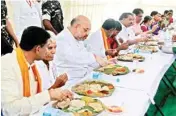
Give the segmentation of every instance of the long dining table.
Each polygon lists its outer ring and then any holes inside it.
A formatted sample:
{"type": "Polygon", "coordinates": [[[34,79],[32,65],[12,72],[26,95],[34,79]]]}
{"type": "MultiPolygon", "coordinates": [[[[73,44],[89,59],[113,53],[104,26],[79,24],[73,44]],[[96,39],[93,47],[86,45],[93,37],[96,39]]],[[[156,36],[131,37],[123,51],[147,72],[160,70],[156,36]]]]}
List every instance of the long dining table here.
{"type": "MultiPolygon", "coordinates": [[[[154,97],[158,89],[160,83],[163,77],[163,76],[175,60],[176,56],[172,54],[166,54],[159,50],[157,53],[145,53],[141,52],[137,53],[145,57],[145,59],[143,62],[131,62],[117,61],[117,64],[121,65],[126,66],[128,67],[130,71],[128,74],[124,75],[120,75],[116,76],[108,75],[101,73],[97,79],[93,79],[93,74],[97,72],[93,71],[81,80],[77,83],[79,83],[85,80],[98,80],[105,81],[111,83],[115,86],[115,90],[113,94],[111,96],[103,98],[96,98],[101,100],[106,106],[113,106],[113,105],[122,107],[124,109],[122,113],[117,114],[113,114],[106,111],[105,111],[98,115],[99,116],[144,116],[148,109],[151,103],[155,104],[154,97]],[[135,68],[140,68],[144,70],[144,73],[139,73],[141,74],[131,71],[135,68]]],[[[45,106],[38,112],[33,115],[34,116],[42,116],[43,114],[47,108],[52,107],[50,102],[49,104],[45,106]]],[[[78,95],[74,93],[76,98],[77,97],[82,97],[78,95]]],[[[67,86],[67,88],[71,89],[71,86],[67,86]]],[[[58,116],[60,116],[59,114],[58,112],[58,116]]]]}

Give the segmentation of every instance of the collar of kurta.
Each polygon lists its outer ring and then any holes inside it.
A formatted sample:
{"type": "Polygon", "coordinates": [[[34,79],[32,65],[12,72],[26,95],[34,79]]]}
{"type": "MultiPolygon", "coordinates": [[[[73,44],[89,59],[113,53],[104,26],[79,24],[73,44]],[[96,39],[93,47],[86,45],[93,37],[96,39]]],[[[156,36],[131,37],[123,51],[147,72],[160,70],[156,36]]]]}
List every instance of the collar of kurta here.
{"type": "Polygon", "coordinates": [[[37,92],[35,93],[38,93],[42,91],[41,83],[41,79],[35,64],[34,64],[31,66],[29,66],[29,63],[27,63],[26,59],[22,50],[19,46],[18,48],[15,49],[17,55],[15,56],[17,56],[17,60],[19,65],[22,76],[23,86],[23,96],[25,97],[29,97],[31,96],[30,85],[29,71],[29,67],[31,67],[35,77],[35,79],[37,82],[37,92]]]}

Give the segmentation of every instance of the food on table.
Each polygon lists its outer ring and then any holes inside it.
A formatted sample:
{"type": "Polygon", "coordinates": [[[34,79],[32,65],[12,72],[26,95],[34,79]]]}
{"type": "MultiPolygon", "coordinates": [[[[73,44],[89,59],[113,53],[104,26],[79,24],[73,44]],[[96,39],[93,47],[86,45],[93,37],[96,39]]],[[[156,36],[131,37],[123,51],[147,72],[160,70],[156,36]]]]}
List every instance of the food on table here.
{"type": "Polygon", "coordinates": [[[102,112],[103,110],[104,112],[104,106],[100,100],[91,98],[89,97],[83,97],[81,98],[76,98],[70,101],[68,106],[64,108],[56,107],[57,106],[57,102],[54,106],[56,108],[58,108],[66,112],[68,112],[72,113],[76,116],[95,116],[102,112]]]}
{"type": "Polygon", "coordinates": [[[133,72],[140,73],[144,73],[144,69],[134,69],[133,72]]]}
{"type": "MultiPolygon", "coordinates": [[[[112,84],[100,81],[85,81],[72,87],[72,91],[73,91],[78,94],[81,95],[92,97],[105,97],[109,96],[114,92],[115,88],[112,84]]],[[[86,99],[85,101],[87,101],[86,99]]]]}
{"type": "Polygon", "coordinates": [[[137,59],[139,61],[144,61],[145,58],[143,56],[136,54],[132,53],[128,53],[126,54],[120,54],[117,58],[118,60],[123,61],[128,61],[132,62],[132,61],[137,59]]]}
{"type": "Polygon", "coordinates": [[[59,101],[54,104],[55,107],[58,108],[62,109],[68,107],[70,104],[70,99],[69,98],[64,101],[59,102],[59,101]]]}
{"type": "Polygon", "coordinates": [[[112,73],[113,76],[124,73],[125,71],[126,73],[126,68],[124,67],[117,67],[112,73]]]}
{"type": "Polygon", "coordinates": [[[74,116],[93,116],[93,113],[88,109],[83,109],[79,111],[75,113],[74,112],[74,116]]]}
{"type": "Polygon", "coordinates": [[[154,41],[147,41],[149,42],[145,42],[144,45],[151,46],[158,46],[158,42],[154,41]]]}
{"type": "Polygon", "coordinates": [[[165,42],[162,41],[158,42],[158,45],[164,45],[164,43],[165,42]]]}
{"type": "Polygon", "coordinates": [[[98,102],[93,102],[95,103],[90,103],[87,105],[91,107],[97,112],[99,112],[103,110],[102,104],[98,102]]]}
{"type": "Polygon", "coordinates": [[[123,75],[129,73],[129,71],[128,67],[115,64],[110,64],[112,65],[109,65],[102,67],[99,68],[94,70],[95,71],[101,72],[106,74],[109,75],[113,75],[114,76],[119,75],[123,75]]]}
{"type": "Polygon", "coordinates": [[[154,36],[150,38],[146,41],[154,41],[156,42],[160,39],[158,37],[154,37],[154,36]]]}
{"type": "Polygon", "coordinates": [[[107,108],[108,111],[114,113],[119,113],[123,112],[123,109],[121,107],[117,106],[111,106],[107,108]]]}
{"type": "Polygon", "coordinates": [[[154,46],[150,46],[142,45],[138,45],[137,44],[136,49],[140,49],[138,50],[148,52],[154,52],[152,53],[157,52],[158,52],[157,48],[154,46]]]}
{"type": "Polygon", "coordinates": [[[70,104],[71,107],[75,107],[80,108],[84,107],[86,105],[85,101],[77,99],[73,100],[72,100],[70,104]]]}

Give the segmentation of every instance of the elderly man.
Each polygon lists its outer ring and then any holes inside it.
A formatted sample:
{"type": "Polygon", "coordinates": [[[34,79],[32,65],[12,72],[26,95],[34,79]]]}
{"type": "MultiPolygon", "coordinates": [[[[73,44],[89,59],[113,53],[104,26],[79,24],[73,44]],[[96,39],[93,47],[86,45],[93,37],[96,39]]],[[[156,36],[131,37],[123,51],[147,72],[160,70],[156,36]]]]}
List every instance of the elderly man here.
{"type": "Polygon", "coordinates": [[[92,34],[91,35],[86,41],[85,43],[87,44],[88,49],[97,55],[98,55],[105,58],[107,55],[107,59],[108,58],[116,56],[121,49],[125,49],[128,48],[128,45],[121,44],[123,45],[119,46],[118,47],[118,43],[116,39],[115,38],[116,35],[120,32],[122,28],[121,24],[117,21],[116,21],[113,19],[109,19],[105,20],[105,21],[100,29],[92,34]]]}
{"type": "Polygon", "coordinates": [[[47,90],[48,89],[61,87],[65,84],[68,79],[67,74],[65,73],[61,75],[56,75],[55,73],[55,69],[56,69],[54,65],[53,66],[53,61],[54,55],[56,51],[56,41],[53,39],[56,37],[55,34],[50,31],[47,32],[51,35],[51,38],[49,42],[48,43],[48,47],[49,49],[43,60],[38,61],[34,62],[37,64],[37,67],[41,76],[42,80],[42,86],[43,90],[47,90]]]}
{"type": "Polygon", "coordinates": [[[65,100],[69,98],[71,99],[72,97],[72,93],[67,90],[63,90],[59,88],[52,88],[49,90],[42,91],[42,83],[39,72],[38,71],[35,64],[34,63],[35,60],[41,60],[45,58],[48,53],[47,53],[49,50],[48,46],[50,40],[50,36],[44,29],[37,27],[32,26],[24,30],[20,44],[20,47],[19,47],[14,51],[10,54],[5,55],[1,58],[2,64],[1,73],[2,71],[1,80],[1,102],[3,113],[6,116],[18,116],[16,115],[23,116],[30,115],[38,111],[44,105],[52,100],[58,100],[60,101],[65,100]]]}
{"type": "Polygon", "coordinates": [[[85,76],[94,68],[98,67],[98,65],[102,66],[107,65],[107,62],[100,57],[90,52],[88,52],[84,46],[84,45],[83,41],[86,39],[91,28],[90,20],[87,17],[83,16],[79,15],[81,16],[78,16],[71,21],[71,26],[67,28],[64,29],[61,33],[57,35],[56,40],[57,45],[56,54],[54,58],[54,64],[56,65],[58,73],[62,72],[66,72],[68,75],[68,82],[67,84],[76,82],[85,76]]]}

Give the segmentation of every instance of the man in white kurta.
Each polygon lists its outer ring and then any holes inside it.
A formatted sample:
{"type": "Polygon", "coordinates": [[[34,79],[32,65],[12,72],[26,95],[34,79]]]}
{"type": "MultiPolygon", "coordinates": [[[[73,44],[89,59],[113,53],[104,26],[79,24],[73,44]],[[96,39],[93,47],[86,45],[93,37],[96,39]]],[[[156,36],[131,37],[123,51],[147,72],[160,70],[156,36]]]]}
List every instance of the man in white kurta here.
{"type": "Polygon", "coordinates": [[[16,58],[16,52],[14,51],[13,50],[12,54],[8,54],[1,58],[1,62],[2,70],[1,68],[2,73],[1,80],[1,103],[3,110],[3,114],[9,116],[15,116],[27,114],[32,113],[30,114],[34,113],[39,110],[42,106],[50,101],[50,96],[48,92],[49,91],[43,91],[43,92],[36,95],[37,84],[34,77],[31,66],[28,63],[29,69],[30,80],[31,94],[34,95],[28,98],[23,97],[23,85],[21,73],[18,62],[16,58]]]}
{"type": "Polygon", "coordinates": [[[12,11],[11,15],[13,16],[10,16],[14,25],[14,29],[19,40],[19,43],[22,35],[23,30],[28,27],[31,26],[33,26],[42,27],[41,14],[41,4],[34,0],[10,0],[8,1],[10,8],[11,6],[11,13],[12,11]]]}
{"type": "Polygon", "coordinates": [[[60,73],[66,72],[68,75],[68,80],[67,84],[74,83],[76,82],[87,75],[92,69],[97,67],[100,65],[106,65],[106,63],[103,59],[98,56],[94,55],[92,52],[88,52],[84,46],[83,39],[84,41],[87,37],[91,27],[90,26],[90,22],[88,18],[84,16],[79,16],[77,17],[71,21],[71,26],[67,28],[65,28],[62,32],[57,35],[56,40],[57,47],[56,52],[56,54],[54,58],[54,64],[55,64],[57,68],[57,72],[60,73]]]}
{"type": "Polygon", "coordinates": [[[53,39],[56,37],[55,34],[50,31],[47,32],[50,33],[52,39],[50,41],[48,47],[50,48],[48,52],[48,53],[44,59],[44,60],[34,62],[37,64],[37,67],[42,79],[42,86],[43,90],[47,90],[51,88],[52,87],[60,87],[64,85],[68,79],[67,75],[65,74],[60,75],[56,75],[56,68],[53,63],[54,53],[55,55],[56,49],[56,41],[53,39]]]}
{"type": "Polygon", "coordinates": [[[38,87],[42,88],[41,87],[41,83],[39,82],[40,78],[38,74],[37,72],[38,72],[36,68],[32,68],[35,66],[34,60],[42,60],[45,56],[46,53],[47,55],[48,47],[48,43],[50,36],[45,30],[37,27],[28,27],[23,33],[22,42],[21,40],[20,47],[22,48],[18,48],[11,53],[1,57],[2,64],[1,73],[2,73],[1,78],[1,105],[3,113],[6,116],[28,116],[36,112],[42,108],[42,106],[43,106],[52,100],[62,100],[67,99],[67,95],[72,94],[66,90],[62,90],[59,88],[42,91],[40,90],[38,93],[38,87]],[[38,40],[36,41],[35,36],[38,40]],[[22,62],[23,66],[21,64],[22,62]]]}
{"type": "Polygon", "coordinates": [[[116,38],[119,39],[119,38],[123,39],[124,42],[128,42],[129,44],[130,45],[135,44],[139,42],[145,41],[147,39],[145,36],[144,38],[139,35],[137,36],[135,36],[135,32],[134,32],[132,27],[134,24],[134,17],[132,13],[123,13],[120,17],[119,19],[122,26],[122,29],[119,33],[116,38]]]}
{"type": "Polygon", "coordinates": [[[119,19],[122,26],[122,30],[118,33],[117,38],[122,38],[123,40],[124,41],[131,40],[135,38],[135,34],[130,27],[133,25],[134,19],[133,14],[131,13],[123,13],[120,17],[119,19]]]}

